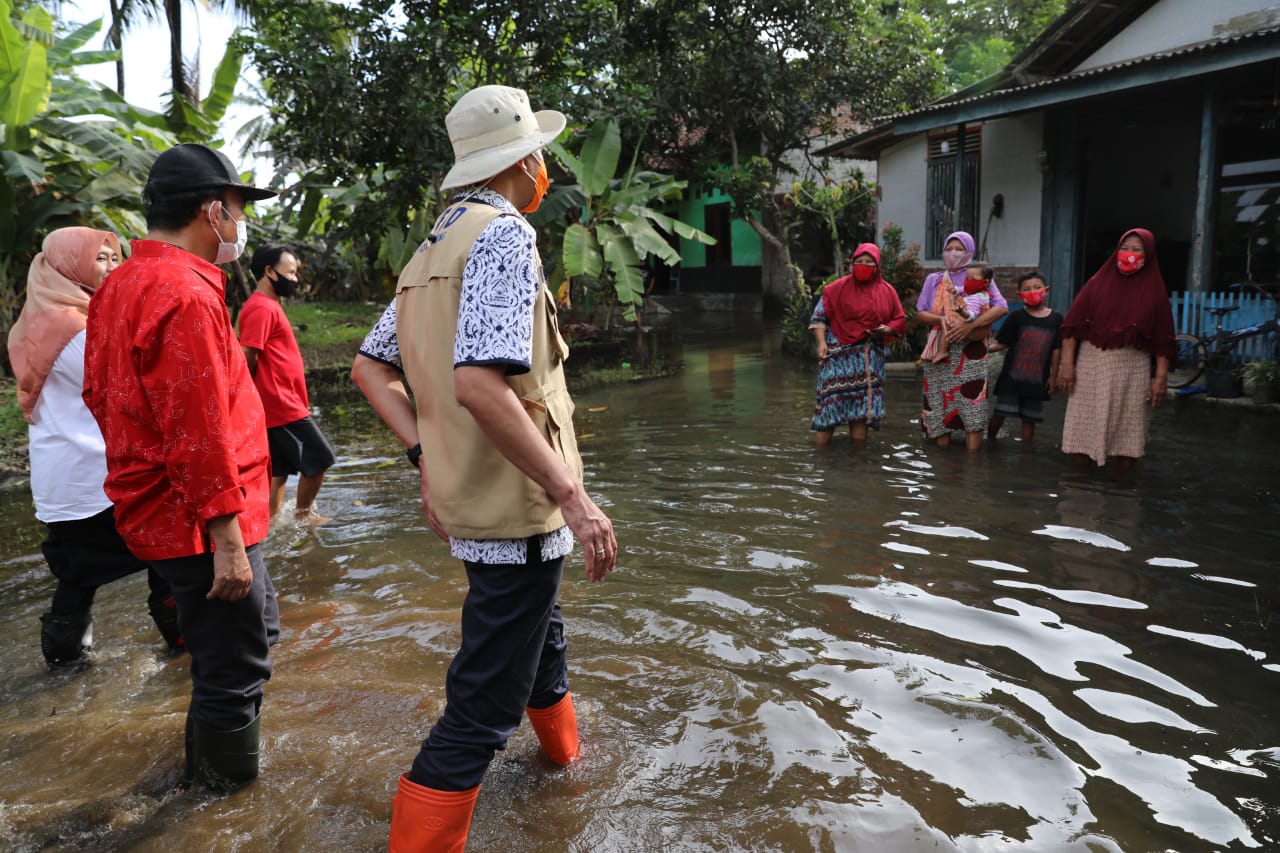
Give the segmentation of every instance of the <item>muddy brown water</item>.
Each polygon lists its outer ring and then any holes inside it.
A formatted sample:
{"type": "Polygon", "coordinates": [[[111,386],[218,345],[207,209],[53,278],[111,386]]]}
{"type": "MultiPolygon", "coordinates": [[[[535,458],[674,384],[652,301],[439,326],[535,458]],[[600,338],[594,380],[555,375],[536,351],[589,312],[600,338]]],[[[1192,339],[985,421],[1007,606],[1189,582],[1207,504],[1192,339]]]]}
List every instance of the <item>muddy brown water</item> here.
{"type": "MultiPolygon", "coordinates": [[[[922,446],[916,381],[890,382],[888,422],[860,454],[839,434],[832,453],[815,453],[808,430],[814,371],[777,354],[774,333],[688,334],[672,347],[685,369],[674,378],[578,395],[577,421],[591,490],[617,524],[620,569],[601,585],[586,584],[575,557],[562,592],[585,757],[568,771],[549,767],[522,726],[485,777],[469,851],[1196,851],[1280,849],[1280,670],[1276,642],[1277,418],[1184,404],[1157,412],[1148,457],[1127,477],[1073,470],[1056,450],[1063,410],[1056,400],[1033,448],[1008,438],[976,455],[922,446]]],[[[282,525],[264,545],[285,623],[264,705],[262,777],[225,799],[175,794],[190,679],[185,658],[165,659],[145,611],[145,581],[138,576],[104,589],[95,608],[95,665],[73,678],[47,675],[38,650],[38,619],[52,590],[26,490],[0,495],[0,845],[12,850],[385,850],[393,787],[442,706],[444,674],[455,646],[464,574],[422,522],[415,481],[395,442],[354,394],[319,399],[319,419],[342,457],[321,491],[320,509],[338,520],[312,533],[282,525]]]]}

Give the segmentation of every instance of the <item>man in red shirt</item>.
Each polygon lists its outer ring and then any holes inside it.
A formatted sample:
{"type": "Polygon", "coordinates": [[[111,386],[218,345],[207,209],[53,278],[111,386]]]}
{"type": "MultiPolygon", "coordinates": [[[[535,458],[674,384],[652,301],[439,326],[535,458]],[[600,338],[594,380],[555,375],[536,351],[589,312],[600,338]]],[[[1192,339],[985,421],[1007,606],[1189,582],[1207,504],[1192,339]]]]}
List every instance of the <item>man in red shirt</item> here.
{"type": "Polygon", "coordinates": [[[271,461],[270,513],[273,518],[282,503],[287,479],[292,474],[299,474],[295,512],[295,520],[314,525],[331,520],[315,513],[313,504],[326,472],[336,462],[331,447],[311,417],[303,361],[292,327],[281,305],[281,298],[293,295],[298,290],[298,263],[294,254],[284,247],[271,246],[258,249],[253,256],[250,267],[259,284],[242,308],[239,318],[240,343],[265,410],[271,461]]]}
{"type": "Polygon", "coordinates": [[[185,786],[198,782],[219,792],[233,789],[257,776],[260,710],[264,685],[272,673],[269,647],[280,631],[276,600],[257,544],[268,535],[269,458],[263,409],[230,323],[224,300],[225,274],[214,264],[234,261],[245,247],[245,204],[275,195],[244,183],[226,156],[200,144],[182,144],[162,153],[153,164],[143,195],[148,231],[146,239],[132,241],[132,256],[115,270],[90,301],[87,321],[84,398],[104,434],[107,462],[106,492],[114,505],[116,526],[132,552],[170,583],[176,603],[178,622],[191,657],[192,697],[187,719],[185,786]]]}

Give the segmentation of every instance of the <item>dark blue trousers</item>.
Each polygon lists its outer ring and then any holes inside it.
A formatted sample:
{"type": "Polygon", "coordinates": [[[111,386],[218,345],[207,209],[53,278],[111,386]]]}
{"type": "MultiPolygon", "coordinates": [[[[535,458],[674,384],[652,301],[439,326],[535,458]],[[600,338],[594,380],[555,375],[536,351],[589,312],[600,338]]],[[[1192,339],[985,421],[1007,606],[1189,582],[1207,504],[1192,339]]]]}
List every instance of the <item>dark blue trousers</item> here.
{"type": "Polygon", "coordinates": [[[265,683],[273,672],[268,648],[279,634],[279,614],[275,593],[257,545],[246,548],[254,579],[247,597],[235,602],[206,598],[213,582],[213,553],[152,562],[153,568],[169,583],[176,603],[178,623],[191,659],[192,694],[189,717],[220,731],[238,730],[258,717],[265,683]]]}
{"type": "Polygon", "coordinates": [[[520,723],[526,706],[541,708],[556,704],[569,691],[563,622],[557,601],[564,560],[540,561],[540,537],[532,537],[528,544],[529,559],[522,566],[465,562],[470,587],[462,608],[462,644],[449,669],[446,684],[446,709],[424,742],[408,776],[416,784],[443,791],[464,791],[479,784],[496,751],[502,749],[520,723]]]}

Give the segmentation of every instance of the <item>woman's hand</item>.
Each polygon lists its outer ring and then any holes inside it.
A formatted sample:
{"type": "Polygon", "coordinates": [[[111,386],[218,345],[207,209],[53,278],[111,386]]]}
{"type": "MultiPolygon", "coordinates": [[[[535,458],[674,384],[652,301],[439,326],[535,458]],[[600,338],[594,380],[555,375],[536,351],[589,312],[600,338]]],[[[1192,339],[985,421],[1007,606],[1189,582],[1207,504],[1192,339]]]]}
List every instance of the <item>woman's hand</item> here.
{"type": "Polygon", "coordinates": [[[1064,363],[1059,367],[1057,385],[1058,390],[1065,392],[1069,395],[1073,393],[1075,385],[1074,365],[1064,363]]]}
{"type": "Polygon", "coordinates": [[[1160,407],[1166,398],[1167,392],[1167,377],[1157,374],[1151,380],[1147,394],[1147,399],[1150,403],[1152,408],[1156,409],[1160,407]]]}
{"type": "Polygon", "coordinates": [[[944,323],[943,327],[945,339],[949,345],[960,341],[967,340],[976,327],[974,321],[969,320],[953,324],[944,323]]]}
{"type": "Polygon", "coordinates": [[[829,350],[826,340],[817,342],[817,354],[820,361],[826,360],[828,358],[829,350]]]}

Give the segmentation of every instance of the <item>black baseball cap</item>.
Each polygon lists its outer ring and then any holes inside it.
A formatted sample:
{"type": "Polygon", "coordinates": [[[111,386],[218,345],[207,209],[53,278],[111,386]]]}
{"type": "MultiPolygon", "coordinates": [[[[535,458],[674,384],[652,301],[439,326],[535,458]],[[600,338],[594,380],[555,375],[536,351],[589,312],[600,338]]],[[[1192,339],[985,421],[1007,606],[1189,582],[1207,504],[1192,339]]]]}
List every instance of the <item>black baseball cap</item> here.
{"type": "Polygon", "coordinates": [[[276,196],[276,192],[243,183],[228,157],[221,152],[196,142],[177,145],[161,153],[155,161],[149,173],[145,192],[149,195],[164,195],[202,189],[230,187],[240,190],[246,201],[262,200],[276,196]]]}

